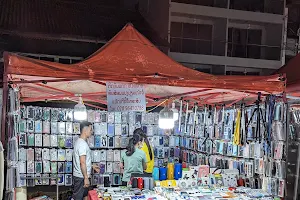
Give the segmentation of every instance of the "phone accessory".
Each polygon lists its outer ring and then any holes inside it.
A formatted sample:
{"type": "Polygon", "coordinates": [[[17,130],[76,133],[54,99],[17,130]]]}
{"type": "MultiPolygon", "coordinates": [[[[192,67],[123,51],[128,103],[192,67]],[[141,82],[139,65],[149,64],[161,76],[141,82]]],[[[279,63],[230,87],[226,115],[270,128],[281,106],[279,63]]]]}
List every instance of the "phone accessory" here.
{"type": "Polygon", "coordinates": [[[65,157],[65,150],[63,149],[58,149],[58,161],[65,161],[66,160],[65,157]]]}
{"type": "Polygon", "coordinates": [[[42,129],[43,131],[42,126],[42,121],[36,121],[34,122],[35,126],[35,133],[42,133],[42,129]]]}
{"type": "Polygon", "coordinates": [[[115,124],[115,135],[117,136],[121,136],[122,134],[122,125],[120,124],[115,124]]]}
{"type": "Polygon", "coordinates": [[[56,174],[57,172],[57,162],[52,162],[50,163],[51,167],[51,173],[56,174]]]}
{"type": "MultiPolygon", "coordinates": [[[[65,157],[66,161],[72,161],[73,151],[72,149],[66,149],[65,152],[66,152],[65,157]]],[[[67,171],[66,173],[68,173],[67,171]]]]}
{"type": "Polygon", "coordinates": [[[43,160],[50,160],[50,150],[45,148],[43,149],[42,150],[42,156],[43,160]]]}
{"type": "Polygon", "coordinates": [[[40,148],[35,148],[35,152],[34,150],[35,154],[35,160],[38,161],[42,161],[42,149],[40,148]]]}
{"type": "Polygon", "coordinates": [[[51,121],[51,134],[57,134],[58,132],[58,123],[55,121],[51,121]]]}
{"type": "Polygon", "coordinates": [[[72,166],[72,162],[68,161],[70,162],[66,162],[65,165],[65,173],[72,173],[72,168],[73,170],[72,166]]]}
{"type": "Polygon", "coordinates": [[[114,142],[114,137],[108,137],[108,148],[114,148],[115,145],[114,144],[115,140],[114,142]]]}
{"type": "Polygon", "coordinates": [[[65,163],[63,162],[59,162],[58,161],[57,166],[58,173],[65,173],[65,163]]]}
{"type": "Polygon", "coordinates": [[[43,172],[46,173],[50,173],[51,172],[50,165],[50,161],[46,160],[44,160],[43,163],[43,172]]]}
{"type": "Polygon", "coordinates": [[[73,123],[73,134],[75,134],[79,135],[80,133],[80,123],[73,123]]]}
{"type": "Polygon", "coordinates": [[[65,147],[68,148],[73,148],[73,136],[71,135],[66,135],[65,138],[65,147]]]}
{"type": "Polygon", "coordinates": [[[72,174],[65,174],[65,186],[72,186],[73,184],[73,179],[72,174]]]}
{"type": "Polygon", "coordinates": [[[50,135],[50,143],[51,147],[57,147],[58,145],[58,140],[57,135],[50,135]]]}
{"type": "Polygon", "coordinates": [[[50,147],[51,145],[50,139],[50,135],[46,134],[43,134],[43,146],[46,147],[50,147]]]}
{"type": "Polygon", "coordinates": [[[42,181],[42,185],[49,185],[50,181],[49,174],[42,174],[42,179],[43,177],[42,181]]]}

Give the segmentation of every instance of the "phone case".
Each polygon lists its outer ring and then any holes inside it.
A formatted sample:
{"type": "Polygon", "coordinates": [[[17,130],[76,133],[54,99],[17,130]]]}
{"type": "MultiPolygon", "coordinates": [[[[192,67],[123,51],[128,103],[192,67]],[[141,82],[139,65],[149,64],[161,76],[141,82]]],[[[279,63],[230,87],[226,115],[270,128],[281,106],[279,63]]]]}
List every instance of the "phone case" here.
{"type": "Polygon", "coordinates": [[[35,116],[35,108],[32,106],[28,106],[27,109],[27,119],[29,119],[33,120],[35,116]]]}
{"type": "Polygon", "coordinates": [[[72,174],[65,174],[65,186],[72,186],[73,184],[73,179],[72,174]]]}
{"type": "Polygon", "coordinates": [[[58,122],[58,133],[61,134],[66,134],[66,123],[64,122],[58,122]]]}
{"type": "Polygon", "coordinates": [[[50,185],[57,185],[57,181],[56,176],[58,175],[54,174],[51,174],[50,177],[50,185]]]}
{"type": "Polygon", "coordinates": [[[49,174],[42,174],[43,179],[42,180],[42,185],[49,185],[50,181],[49,174]],[[48,180],[48,178],[49,178],[49,179],[48,180]]]}
{"type": "Polygon", "coordinates": [[[120,150],[114,150],[114,162],[120,162],[121,160],[121,154],[120,150]]]}
{"type": "Polygon", "coordinates": [[[58,155],[57,149],[50,149],[50,161],[57,161],[58,160],[58,156],[57,153],[58,155]]]}
{"type": "Polygon", "coordinates": [[[115,123],[114,118],[115,116],[113,112],[108,112],[107,115],[107,122],[110,123],[115,123]]]}
{"type": "Polygon", "coordinates": [[[115,148],[120,148],[121,146],[121,137],[119,136],[115,136],[115,140],[114,145],[115,148]]]}
{"type": "Polygon", "coordinates": [[[70,121],[70,122],[74,121],[73,114],[73,109],[67,109],[66,112],[66,121],[70,121]]]}
{"type": "Polygon", "coordinates": [[[115,145],[114,144],[115,140],[114,142],[114,137],[108,137],[108,148],[114,148],[115,145]]]}
{"type": "Polygon", "coordinates": [[[27,186],[27,182],[25,178],[26,178],[26,174],[20,174],[20,178],[19,185],[16,186],[19,187],[26,187],[27,186]]]}
{"type": "Polygon", "coordinates": [[[58,147],[60,148],[64,148],[65,146],[65,142],[66,138],[65,135],[58,135],[57,140],[58,138],[58,147]]]}
{"type": "Polygon", "coordinates": [[[52,162],[50,163],[51,167],[51,173],[56,174],[57,172],[57,162],[52,162]]]}
{"type": "Polygon", "coordinates": [[[113,124],[107,124],[107,134],[109,137],[113,137],[115,134],[115,125],[113,124]]]}
{"type": "Polygon", "coordinates": [[[94,134],[97,135],[101,135],[101,127],[100,123],[94,123],[94,134]]]}
{"type": "Polygon", "coordinates": [[[101,136],[99,135],[95,135],[94,138],[95,139],[94,143],[95,141],[94,146],[96,148],[101,148],[102,141],[101,140],[101,136]]]}
{"type": "Polygon", "coordinates": [[[126,136],[126,138],[129,134],[129,128],[127,124],[123,124],[121,125],[122,127],[122,131],[121,135],[124,136],[126,136]]]}
{"type": "Polygon", "coordinates": [[[27,161],[27,173],[34,173],[35,172],[34,168],[35,164],[34,161],[27,161]]]}
{"type": "Polygon", "coordinates": [[[99,161],[106,161],[106,150],[100,150],[99,153],[99,158],[100,156],[99,161]]]}
{"type": "Polygon", "coordinates": [[[51,134],[57,134],[58,132],[58,123],[55,121],[51,121],[51,134]]]}
{"type": "Polygon", "coordinates": [[[65,147],[68,148],[73,148],[73,139],[72,135],[66,135],[65,143],[65,147]]]}
{"type": "Polygon", "coordinates": [[[66,134],[72,135],[73,133],[73,123],[71,122],[66,122],[66,134]]]}
{"type": "Polygon", "coordinates": [[[79,135],[80,133],[80,123],[73,123],[73,134],[79,135]]]}
{"type": "Polygon", "coordinates": [[[66,161],[72,161],[73,151],[73,149],[66,149],[66,152],[65,157],[66,161]]]}
{"type": "Polygon", "coordinates": [[[42,126],[42,121],[36,121],[34,122],[35,126],[35,131],[33,132],[38,133],[42,133],[42,129],[43,131],[42,126]]]}
{"type": "Polygon", "coordinates": [[[58,149],[58,161],[65,161],[66,160],[65,155],[65,150],[63,149],[58,149]]]}
{"type": "Polygon", "coordinates": [[[106,162],[100,162],[99,165],[100,170],[100,174],[102,174],[106,173],[106,162]]]}
{"type": "Polygon", "coordinates": [[[35,148],[34,153],[35,151],[35,160],[38,161],[42,161],[42,149],[40,148],[35,148]]]}
{"type": "Polygon", "coordinates": [[[107,118],[107,112],[106,111],[102,111],[100,112],[101,118],[101,122],[105,122],[104,123],[108,121],[107,118]]]}
{"type": "Polygon", "coordinates": [[[51,108],[51,121],[58,121],[58,116],[59,112],[57,108],[51,108]]]}
{"type": "Polygon", "coordinates": [[[34,149],[29,148],[28,150],[27,148],[27,161],[34,161],[34,149]]]}
{"type": "Polygon", "coordinates": [[[28,131],[27,126],[27,121],[25,120],[20,120],[19,125],[19,131],[22,132],[27,132],[28,131]]]}
{"type": "Polygon", "coordinates": [[[117,136],[121,136],[122,134],[122,125],[120,124],[115,124],[115,135],[117,136]]]}
{"type": "Polygon", "coordinates": [[[58,175],[57,179],[58,177],[57,182],[57,184],[60,185],[65,185],[65,180],[64,182],[65,175],[63,174],[58,174],[57,177],[58,175]]]}
{"type": "Polygon", "coordinates": [[[43,160],[50,160],[50,150],[48,149],[43,149],[42,152],[42,156],[43,160]]]}
{"type": "Polygon", "coordinates": [[[113,173],[120,173],[120,162],[113,162],[113,173]]]}
{"type": "Polygon", "coordinates": [[[42,179],[38,177],[42,177],[40,173],[36,173],[38,174],[35,174],[35,178],[36,176],[35,180],[34,178],[36,187],[38,185],[42,185],[43,183],[42,184],[42,179]]]}
{"type": "Polygon", "coordinates": [[[66,115],[65,111],[67,110],[61,108],[59,109],[58,110],[58,121],[65,121],[66,119],[66,115]]]}
{"type": "Polygon", "coordinates": [[[19,170],[18,168],[19,171],[17,172],[22,173],[26,173],[26,161],[20,161],[18,162],[18,166],[19,170]]]}
{"type": "Polygon", "coordinates": [[[27,150],[23,148],[20,148],[19,150],[19,154],[18,158],[19,156],[19,161],[26,161],[27,159],[27,150]]]}
{"type": "Polygon", "coordinates": [[[42,167],[42,162],[40,161],[35,161],[35,173],[42,173],[43,172],[42,167]]]}
{"type": "Polygon", "coordinates": [[[43,163],[43,173],[50,173],[51,172],[50,165],[50,161],[46,160],[44,160],[43,163]]]}
{"type": "Polygon", "coordinates": [[[43,134],[43,146],[46,147],[50,147],[51,145],[50,139],[50,135],[46,134],[43,134]]]}
{"type": "Polygon", "coordinates": [[[107,148],[108,146],[108,140],[107,136],[101,136],[101,148],[107,148]]]}
{"type": "Polygon", "coordinates": [[[91,123],[95,122],[95,111],[93,110],[88,110],[87,113],[87,118],[88,122],[92,122],[91,123]]]}
{"type": "Polygon", "coordinates": [[[123,124],[127,124],[128,122],[128,112],[122,112],[121,115],[121,123],[123,124]]]}
{"type": "Polygon", "coordinates": [[[30,133],[34,133],[35,128],[34,123],[34,121],[32,120],[27,120],[27,131],[30,133]]]}
{"type": "Polygon", "coordinates": [[[58,162],[57,165],[57,169],[58,173],[65,173],[65,163],[63,162],[58,162]]]}
{"type": "Polygon", "coordinates": [[[100,111],[96,110],[98,111],[95,111],[95,118],[94,122],[97,123],[101,122],[101,116],[100,111]]]}
{"type": "Polygon", "coordinates": [[[113,162],[107,162],[106,165],[106,172],[109,173],[113,173],[113,162]]]}
{"type": "Polygon", "coordinates": [[[119,124],[123,123],[122,122],[122,113],[120,112],[115,112],[114,115],[115,119],[114,123],[119,124]]]}
{"type": "Polygon", "coordinates": [[[127,137],[121,137],[121,148],[126,148],[128,144],[129,140],[129,138],[127,137]]]}
{"type": "Polygon", "coordinates": [[[72,168],[73,170],[72,164],[74,163],[70,162],[66,162],[65,164],[66,170],[65,168],[65,173],[72,173],[72,168]]]}
{"type": "Polygon", "coordinates": [[[105,153],[107,153],[107,161],[109,162],[110,160],[110,162],[114,161],[114,151],[113,150],[109,150],[105,153]]]}
{"type": "Polygon", "coordinates": [[[19,136],[19,146],[27,146],[27,134],[25,133],[20,133],[19,136]]]}

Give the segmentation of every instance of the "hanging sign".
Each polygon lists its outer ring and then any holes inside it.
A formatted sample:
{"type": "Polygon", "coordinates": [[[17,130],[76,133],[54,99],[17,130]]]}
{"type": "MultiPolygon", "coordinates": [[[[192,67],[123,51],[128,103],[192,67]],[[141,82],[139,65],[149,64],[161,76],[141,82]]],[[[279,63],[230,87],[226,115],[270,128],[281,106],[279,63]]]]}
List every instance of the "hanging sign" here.
{"type": "Polygon", "coordinates": [[[145,111],[146,109],[145,90],[143,85],[134,84],[130,83],[116,82],[107,82],[106,84],[107,98],[107,103],[108,111],[111,112],[117,112],[136,111],[145,111]]]}

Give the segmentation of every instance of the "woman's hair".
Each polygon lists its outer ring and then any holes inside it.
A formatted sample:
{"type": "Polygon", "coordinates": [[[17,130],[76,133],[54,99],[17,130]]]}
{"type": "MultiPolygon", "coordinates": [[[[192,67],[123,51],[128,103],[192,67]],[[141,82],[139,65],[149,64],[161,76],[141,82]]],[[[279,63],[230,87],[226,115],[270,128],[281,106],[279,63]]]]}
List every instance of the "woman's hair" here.
{"type": "Polygon", "coordinates": [[[140,135],[136,134],[138,135],[133,135],[132,139],[131,137],[128,144],[128,145],[126,149],[127,150],[126,153],[127,156],[131,156],[135,151],[135,146],[138,142],[142,142],[143,140],[143,139],[140,135]]]}
{"type": "Polygon", "coordinates": [[[152,149],[150,145],[149,141],[146,135],[142,129],[140,128],[137,129],[135,129],[135,132],[134,130],[133,135],[140,135],[144,140],[148,149],[149,154],[150,158],[151,161],[153,158],[152,149]]]}

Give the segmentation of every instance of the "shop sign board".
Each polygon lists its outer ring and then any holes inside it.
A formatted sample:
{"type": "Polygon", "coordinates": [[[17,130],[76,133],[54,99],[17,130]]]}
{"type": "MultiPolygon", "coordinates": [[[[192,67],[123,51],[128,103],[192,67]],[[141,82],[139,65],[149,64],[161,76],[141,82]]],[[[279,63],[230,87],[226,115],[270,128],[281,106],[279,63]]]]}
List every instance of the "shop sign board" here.
{"type": "Polygon", "coordinates": [[[141,112],[146,110],[146,106],[145,91],[144,85],[130,83],[118,82],[107,82],[106,85],[107,99],[107,103],[108,111],[111,112],[124,112],[137,111],[141,112]]]}

